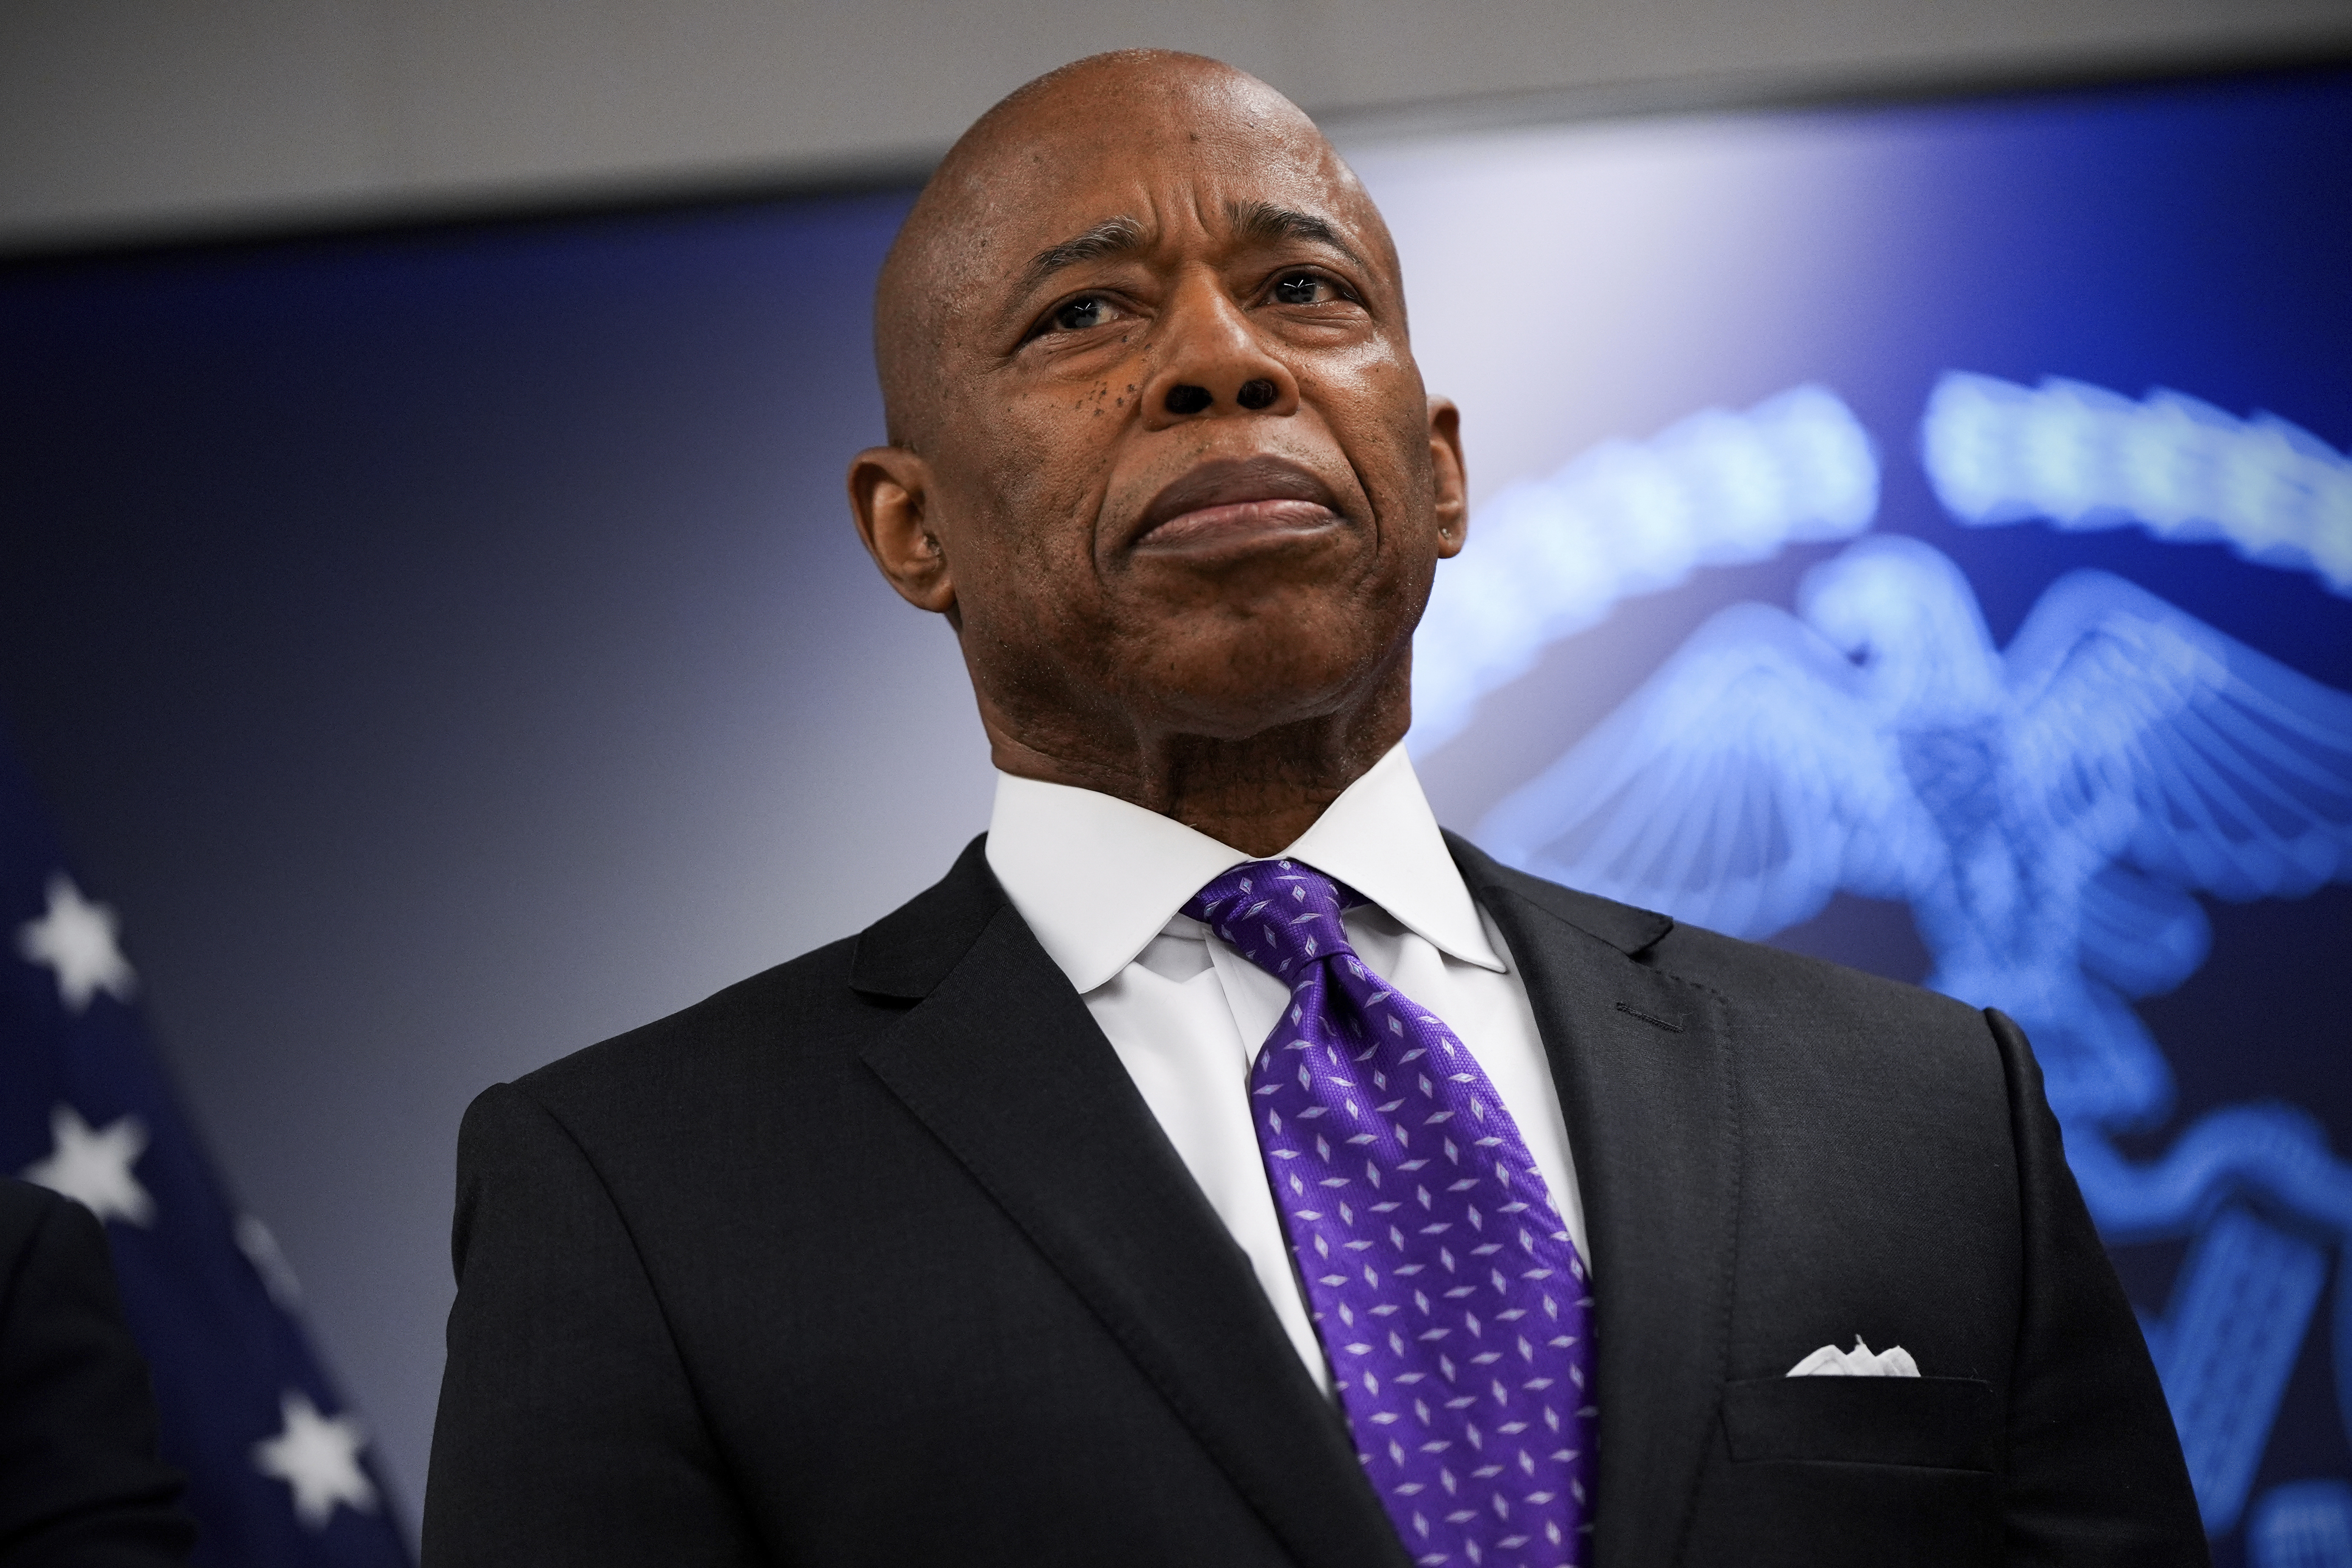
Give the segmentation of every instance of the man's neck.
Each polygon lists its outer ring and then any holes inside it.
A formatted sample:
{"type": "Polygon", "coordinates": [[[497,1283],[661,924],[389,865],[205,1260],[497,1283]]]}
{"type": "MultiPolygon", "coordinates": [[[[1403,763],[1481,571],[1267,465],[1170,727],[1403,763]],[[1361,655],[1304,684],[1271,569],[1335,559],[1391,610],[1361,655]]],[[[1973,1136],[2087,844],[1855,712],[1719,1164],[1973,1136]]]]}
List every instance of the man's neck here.
{"type": "Polygon", "coordinates": [[[1321,718],[1233,741],[1178,733],[1138,739],[1127,746],[1036,744],[989,723],[994,764],[1006,773],[1108,794],[1169,817],[1246,854],[1261,858],[1277,854],[1302,836],[1338,796],[1384,756],[1402,737],[1410,713],[1400,702],[1394,713],[1374,712],[1321,718]]]}

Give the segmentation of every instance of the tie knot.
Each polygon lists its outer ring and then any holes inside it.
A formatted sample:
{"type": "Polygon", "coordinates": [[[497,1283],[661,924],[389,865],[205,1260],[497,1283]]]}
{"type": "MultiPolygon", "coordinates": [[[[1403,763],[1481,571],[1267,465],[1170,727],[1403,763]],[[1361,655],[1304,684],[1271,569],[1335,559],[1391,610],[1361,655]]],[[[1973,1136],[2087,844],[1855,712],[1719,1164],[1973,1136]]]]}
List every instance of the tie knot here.
{"type": "Polygon", "coordinates": [[[1300,860],[1280,859],[1246,862],[1214,879],[1184,906],[1183,912],[1210,925],[1237,953],[1280,979],[1294,980],[1301,965],[1319,957],[1351,952],[1341,919],[1343,910],[1360,900],[1353,891],[1300,860]]]}

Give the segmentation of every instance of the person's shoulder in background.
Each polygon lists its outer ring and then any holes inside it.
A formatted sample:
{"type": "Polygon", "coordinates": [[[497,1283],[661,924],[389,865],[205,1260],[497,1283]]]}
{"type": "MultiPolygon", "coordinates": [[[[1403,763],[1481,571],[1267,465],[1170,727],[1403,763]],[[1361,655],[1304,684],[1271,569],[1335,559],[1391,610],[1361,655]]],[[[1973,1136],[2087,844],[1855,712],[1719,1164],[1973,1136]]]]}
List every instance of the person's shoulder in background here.
{"type": "Polygon", "coordinates": [[[42,1188],[0,1176],[0,1568],[147,1568],[184,1563],[194,1538],[194,1524],[177,1506],[184,1481],[157,1454],[157,1417],[147,1366],[123,1319],[102,1226],[85,1208],[42,1188]]]}

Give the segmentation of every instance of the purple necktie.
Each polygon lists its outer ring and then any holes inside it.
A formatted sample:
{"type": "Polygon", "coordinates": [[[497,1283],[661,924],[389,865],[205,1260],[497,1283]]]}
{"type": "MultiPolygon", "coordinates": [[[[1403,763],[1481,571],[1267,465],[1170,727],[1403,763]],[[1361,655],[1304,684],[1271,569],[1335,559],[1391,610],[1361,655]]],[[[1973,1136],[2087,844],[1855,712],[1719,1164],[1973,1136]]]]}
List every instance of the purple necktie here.
{"type": "Polygon", "coordinates": [[[1251,1093],[1261,1151],[1360,1457],[1402,1538],[1420,1563],[1557,1567],[1586,1561],[1593,1467],[1591,1303],[1583,1264],[1513,1121],[1471,1053],[1441,1021],[1388,986],[1351,950],[1340,914],[1361,899],[1301,861],[1244,863],[1213,880],[1184,907],[1245,958],[1290,986],[1292,1004],[1257,1056],[1251,1093]]]}

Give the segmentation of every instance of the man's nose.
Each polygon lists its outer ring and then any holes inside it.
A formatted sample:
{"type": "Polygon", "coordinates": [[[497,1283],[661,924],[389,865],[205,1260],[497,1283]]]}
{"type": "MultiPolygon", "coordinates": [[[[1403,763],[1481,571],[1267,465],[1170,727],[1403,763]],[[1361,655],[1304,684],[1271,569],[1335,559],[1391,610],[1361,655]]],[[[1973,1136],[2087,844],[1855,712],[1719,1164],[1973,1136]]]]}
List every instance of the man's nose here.
{"type": "Polygon", "coordinates": [[[1245,310],[1217,287],[1196,289],[1175,300],[1163,323],[1168,349],[1142,395],[1145,419],[1159,426],[1195,418],[1243,413],[1286,414],[1296,408],[1299,393],[1294,374],[1260,338],[1245,310]]]}

